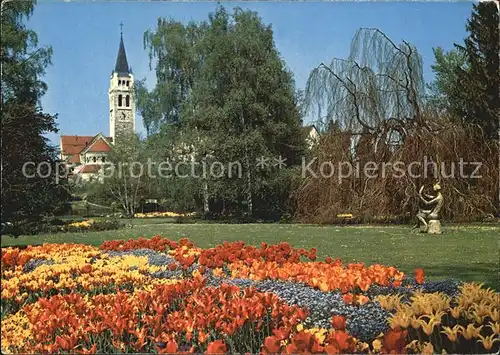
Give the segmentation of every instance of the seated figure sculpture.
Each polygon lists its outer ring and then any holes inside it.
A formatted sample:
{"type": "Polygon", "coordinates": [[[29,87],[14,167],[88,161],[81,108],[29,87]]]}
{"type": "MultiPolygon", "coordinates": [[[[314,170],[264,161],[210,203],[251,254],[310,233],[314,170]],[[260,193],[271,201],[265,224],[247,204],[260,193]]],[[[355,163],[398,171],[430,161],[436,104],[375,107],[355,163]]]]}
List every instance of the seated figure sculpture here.
{"type": "Polygon", "coordinates": [[[417,216],[418,220],[423,224],[424,228],[423,232],[427,232],[435,234],[440,234],[441,232],[440,228],[439,213],[442,207],[443,203],[443,197],[441,193],[441,188],[438,182],[433,187],[433,189],[437,194],[434,196],[426,194],[422,194],[424,187],[423,185],[419,191],[419,196],[420,200],[424,205],[429,207],[434,206],[430,209],[419,209],[417,216]],[[431,231],[429,224],[434,224],[431,231]],[[430,199],[426,200],[423,195],[430,199]]]}

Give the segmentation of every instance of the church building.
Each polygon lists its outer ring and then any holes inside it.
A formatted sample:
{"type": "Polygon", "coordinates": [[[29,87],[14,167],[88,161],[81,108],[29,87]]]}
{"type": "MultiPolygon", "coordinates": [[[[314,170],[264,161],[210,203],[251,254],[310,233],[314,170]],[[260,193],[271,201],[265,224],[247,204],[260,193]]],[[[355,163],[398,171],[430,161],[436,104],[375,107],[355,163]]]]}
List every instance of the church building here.
{"type": "Polygon", "coordinates": [[[98,172],[102,165],[106,160],[108,154],[111,150],[114,143],[120,140],[121,135],[135,133],[135,106],[133,93],[134,87],[134,77],[131,69],[128,64],[123,39],[122,33],[115,67],[111,74],[108,93],[109,99],[109,136],[99,133],[93,136],[65,135],[61,135],[60,144],[61,159],[74,167],[73,174],[75,176],[79,175],[82,181],[87,181],[98,172]]]}

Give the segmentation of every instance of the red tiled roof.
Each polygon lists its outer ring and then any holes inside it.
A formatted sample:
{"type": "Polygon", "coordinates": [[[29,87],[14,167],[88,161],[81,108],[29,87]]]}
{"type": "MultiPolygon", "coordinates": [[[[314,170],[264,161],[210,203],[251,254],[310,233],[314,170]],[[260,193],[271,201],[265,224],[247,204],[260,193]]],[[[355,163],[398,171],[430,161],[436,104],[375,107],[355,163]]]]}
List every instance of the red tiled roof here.
{"type": "Polygon", "coordinates": [[[69,155],[78,154],[93,140],[95,136],[65,136],[61,136],[62,153],[69,155]]]}
{"type": "Polygon", "coordinates": [[[93,144],[92,145],[88,151],[89,152],[109,152],[111,149],[109,145],[108,145],[102,138],[98,140],[93,144]]]}
{"type": "MultiPolygon", "coordinates": [[[[62,154],[71,156],[68,162],[75,163],[80,163],[79,153],[87,147],[92,141],[97,136],[75,136],[61,135],[61,148],[62,154]]],[[[96,152],[105,152],[110,150],[110,147],[101,139],[96,142],[97,146],[97,151],[93,146],[91,151],[96,152]],[[106,146],[107,148],[102,147],[106,146]]],[[[105,137],[108,141],[112,142],[112,137],[105,137]]]]}
{"type": "Polygon", "coordinates": [[[85,173],[94,173],[100,170],[101,166],[98,164],[87,164],[83,166],[83,168],[78,171],[78,174],[85,173]]]}

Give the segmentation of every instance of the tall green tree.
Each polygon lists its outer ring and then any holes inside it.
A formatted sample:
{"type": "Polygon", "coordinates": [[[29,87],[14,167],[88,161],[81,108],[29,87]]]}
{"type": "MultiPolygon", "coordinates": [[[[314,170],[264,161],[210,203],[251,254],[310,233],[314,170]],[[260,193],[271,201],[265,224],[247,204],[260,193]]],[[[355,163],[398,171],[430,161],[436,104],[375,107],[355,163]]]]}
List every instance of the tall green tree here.
{"type": "Polygon", "coordinates": [[[66,185],[65,172],[58,168],[57,152],[44,135],[50,132],[57,132],[56,123],[56,116],[42,112],[40,100],[48,88],[41,78],[50,62],[52,47],[39,47],[36,33],[25,26],[24,22],[33,13],[35,1],[14,1],[2,4],[1,23],[1,64],[2,70],[1,93],[1,173],[2,221],[25,226],[39,222],[46,216],[61,212],[68,207],[67,203],[70,197],[66,185]]]}
{"type": "Polygon", "coordinates": [[[451,113],[459,111],[464,102],[463,93],[461,92],[458,84],[459,70],[468,70],[467,59],[466,55],[464,51],[456,48],[447,52],[440,47],[435,47],[433,51],[435,59],[435,63],[431,67],[435,75],[435,80],[428,85],[430,92],[430,103],[441,112],[446,113],[451,113]]]}
{"type": "Polygon", "coordinates": [[[500,48],[500,35],[498,3],[493,1],[474,3],[472,13],[466,27],[469,34],[463,46],[457,46],[466,53],[470,70],[459,68],[459,86],[466,95],[467,104],[458,114],[481,126],[487,138],[498,138],[500,110],[500,62],[499,58],[500,48]]]}
{"type": "Polygon", "coordinates": [[[195,83],[192,95],[184,107],[182,116],[188,127],[195,129],[208,144],[210,152],[214,159],[228,167],[231,162],[240,162],[242,175],[237,178],[225,176],[217,181],[222,199],[228,196],[232,202],[241,202],[249,215],[253,214],[254,206],[265,206],[265,199],[273,198],[269,188],[271,177],[281,176],[279,169],[261,169],[256,166],[256,161],[262,157],[268,157],[272,159],[282,157],[288,166],[293,166],[299,163],[304,146],[304,142],[300,127],[300,113],[297,105],[293,80],[274,44],[272,27],[263,24],[257,13],[236,8],[231,16],[223,7],[219,7],[215,13],[210,15],[209,28],[200,45],[204,60],[200,68],[199,80],[195,83]]]}
{"type": "Polygon", "coordinates": [[[239,9],[230,14],[220,6],[215,13],[209,14],[209,21],[183,26],[172,21],[159,20],[156,32],[146,32],[145,43],[156,62],[157,86],[149,93],[162,92],[161,116],[157,134],[183,148],[194,148],[188,153],[209,165],[215,161],[222,163],[227,170],[230,163],[239,163],[242,168],[229,177],[228,171],[220,178],[203,178],[203,190],[205,205],[208,197],[217,204],[222,205],[221,210],[245,211],[252,215],[255,206],[263,209],[266,202],[273,199],[270,189],[279,194],[279,204],[283,201],[290,184],[289,172],[277,169],[256,169],[256,159],[261,156],[272,158],[282,157],[288,166],[298,165],[305,141],[300,129],[300,114],[292,76],[285,65],[274,45],[272,28],[263,24],[256,13],[239,9]]]}
{"type": "Polygon", "coordinates": [[[455,44],[455,50],[445,53],[439,48],[434,49],[435,63],[432,68],[436,75],[436,80],[430,85],[439,108],[444,109],[458,118],[464,123],[480,125],[486,138],[493,139],[498,137],[500,109],[500,62],[499,57],[500,45],[499,12],[497,2],[489,1],[474,4],[471,16],[467,23],[466,28],[469,34],[463,45],[455,44]]]}

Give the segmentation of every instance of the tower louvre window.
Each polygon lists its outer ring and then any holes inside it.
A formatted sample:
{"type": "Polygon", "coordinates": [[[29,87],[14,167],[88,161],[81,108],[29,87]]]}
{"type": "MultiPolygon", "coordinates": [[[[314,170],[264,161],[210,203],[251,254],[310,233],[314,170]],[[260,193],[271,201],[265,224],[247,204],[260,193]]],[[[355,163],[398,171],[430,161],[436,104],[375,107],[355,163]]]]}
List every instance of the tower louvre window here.
{"type": "Polygon", "coordinates": [[[121,80],[118,80],[118,85],[121,85],[121,80]]]}
{"type": "Polygon", "coordinates": [[[126,84],[127,88],[129,85],[130,80],[129,82],[127,79],[126,84]]]}
{"type": "Polygon", "coordinates": [[[121,93],[118,97],[118,106],[120,106],[121,108],[122,104],[122,96],[121,93]]]}
{"type": "Polygon", "coordinates": [[[126,95],[126,107],[130,107],[130,96],[128,95],[126,95]]]}

